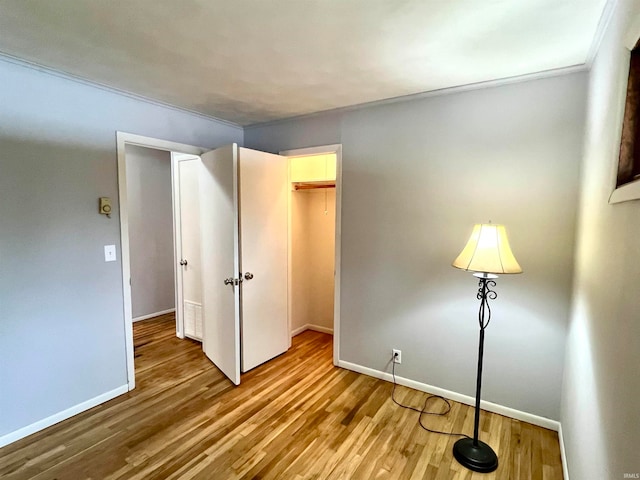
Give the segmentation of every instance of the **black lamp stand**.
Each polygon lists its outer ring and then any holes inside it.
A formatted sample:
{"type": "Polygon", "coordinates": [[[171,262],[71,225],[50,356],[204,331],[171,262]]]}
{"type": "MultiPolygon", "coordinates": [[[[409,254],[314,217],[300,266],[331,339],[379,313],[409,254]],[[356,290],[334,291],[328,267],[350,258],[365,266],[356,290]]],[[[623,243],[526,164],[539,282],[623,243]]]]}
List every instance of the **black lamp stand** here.
{"type": "Polygon", "coordinates": [[[484,336],[485,330],[490,321],[491,311],[487,300],[497,298],[497,293],[491,289],[497,285],[493,279],[498,276],[485,273],[473,274],[479,278],[479,287],[477,297],[480,301],[479,316],[479,323],[480,327],[476,393],[474,428],[474,438],[464,438],[459,440],[454,444],[453,451],[454,456],[459,463],[469,469],[478,472],[487,473],[496,470],[498,466],[498,457],[491,447],[478,439],[479,428],[480,406],[483,359],[484,336]]]}

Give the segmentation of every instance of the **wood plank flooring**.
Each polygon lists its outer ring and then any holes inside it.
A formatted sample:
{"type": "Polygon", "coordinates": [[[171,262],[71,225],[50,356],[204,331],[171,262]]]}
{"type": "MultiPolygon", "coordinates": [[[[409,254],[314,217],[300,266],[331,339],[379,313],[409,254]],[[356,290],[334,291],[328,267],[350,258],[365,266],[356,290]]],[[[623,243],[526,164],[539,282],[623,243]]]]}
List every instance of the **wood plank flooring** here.
{"type": "MultiPolygon", "coordinates": [[[[458,465],[451,453],[456,438],[426,432],[417,425],[418,413],[397,407],[390,398],[392,384],[332,366],[331,336],[309,331],[294,338],[292,348],[285,354],[243,375],[241,386],[235,387],[205,358],[198,342],[176,339],[173,314],[134,324],[137,389],[0,450],[0,477],[4,479],[70,480],[89,479],[217,479],[396,479],[465,480],[488,479],[563,479],[557,433],[484,411],[481,417],[481,439],[493,446],[501,460],[498,470],[490,474],[473,473],[458,465]]],[[[473,408],[452,401],[452,411],[445,417],[424,417],[424,422],[434,429],[472,433],[473,408]]],[[[398,386],[397,400],[421,408],[425,394],[398,386]]]]}

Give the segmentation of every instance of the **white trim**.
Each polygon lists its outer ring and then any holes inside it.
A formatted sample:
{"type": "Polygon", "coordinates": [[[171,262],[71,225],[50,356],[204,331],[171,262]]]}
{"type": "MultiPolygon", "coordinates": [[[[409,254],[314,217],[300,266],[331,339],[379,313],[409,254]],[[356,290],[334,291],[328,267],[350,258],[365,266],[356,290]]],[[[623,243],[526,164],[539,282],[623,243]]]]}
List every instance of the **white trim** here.
{"type": "Polygon", "coordinates": [[[0,437],[0,448],[60,422],[114,398],[125,393],[129,390],[127,384],[102,394],[62,411],[14,431],[0,437]]]}
{"type": "Polygon", "coordinates": [[[310,330],[322,333],[333,334],[334,330],[331,328],[326,327],[312,324],[306,324],[296,329],[291,331],[291,337],[297,336],[305,331],[310,330]]]}
{"type": "Polygon", "coordinates": [[[623,38],[624,38],[624,46],[630,51],[632,51],[638,41],[640,34],[640,16],[635,16],[637,17],[632,18],[623,38]]]}
{"type": "Polygon", "coordinates": [[[589,70],[589,65],[583,63],[575,65],[499,79],[483,81],[474,83],[438,89],[363,103],[299,115],[263,122],[255,123],[244,127],[245,132],[251,129],[277,125],[293,121],[336,114],[396,103],[459,93],[497,87],[576,73],[589,70]]]}
{"type": "Polygon", "coordinates": [[[294,337],[302,333],[308,329],[308,324],[306,324],[302,326],[293,330],[291,330],[291,337],[294,337]]]}
{"type": "Polygon", "coordinates": [[[70,81],[94,88],[157,106],[166,108],[226,125],[238,129],[243,130],[243,126],[233,122],[165,102],[141,95],[77,76],[70,73],[59,70],[17,57],[0,51],[0,61],[16,65],[70,81]]]}
{"type": "Polygon", "coordinates": [[[596,57],[605,34],[611,20],[617,4],[617,0],[607,0],[599,20],[592,42],[588,51],[585,63],[588,67],[590,69],[596,57]]]}
{"type": "Polygon", "coordinates": [[[619,156],[626,103],[627,87],[629,73],[631,52],[640,37],[640,17],[632,19],[624,35],[623,40],[624,46],[627,50],[625,59],[626,67],[621,69],[620,76],[620,85],[624,87],[619,89],[617,108],[618,113],[616,118],[618,119],[615,138],[619,139],[615,146],[615,152],[613,156],[615,160],[612,170],[612,176],[613,190],[609,198],[609,204],[615,204],[640,199],[640,178],[616,187],[617,178],[619,166],[619,156]]]}
{"type": "Polygon", "coordinates": [[[118,141],[122,140],[123,143],[172,152],[195,155],[198,156],[212,149],[170,141],[129,133],[118,131],[116,131],[118,141]]]}
{"type": "Polygon", "coordinates": [[[132,322],[136,322],[156,317],[162,315],[175,312],[177,310],[174,308],[170,308],[172,309],[168,309],[149,314],[144,315],[133,318],[132,317],[132,322]]]}
{"type": "MultiPolygon", "coordinates": [[[[199,117],[235,128],[243,131],[252,128],[275,125],[280,123],[328,114],[338,113],[387,104],[467,91],[494,87],[568,74],[588,70],[595,55],[601,39],[600,26],[604,13],[589,51],[586,63],[509,77],[438,89],[364,103],[293,116],[280,119],[246,125],[242,125],[223,119],[151,98],[80,77],[72,74],[20,58],[0,51],[0,61],[13,64],[95,88],[154,105],[174,110],[183,113],[199,117]]],[[[608,21],[603,24],[603,33],[608,21]]],[[[615,4],[616,0],[607,0],[615,4]]]]}
{"type": "Polygon", "coordinates": [[[614,204],[634,200],[640,199],[640,179],[622,185],[616,188],[612,193],[609,199],[609,204],[614,204]]]}
{"type": "Polygon", "coordinates": [[[135,373],[131,295],[130,274],[131,276],[129,239],[126,161],[125,145],[129,144],[166,151],[200,155],[209,149],[127,133],[118,131],[116,135],[116,144],[118,171],[119,210],[121,242],[121,256],[125,341],[128,385],[130,390],[135,389],[135,373]]]}
{"type": "Polygon", "coordinates": [[[333,355],[334,365],[337,365],[340,359],[340,341],[341,301],[341,236],[342,214],[342,145],[335,145],[335,149],[337,162],[336,167],[336,195],[335,242],[334,246],[335,250],[335,275],[334,280],[335,284],[334,295],[333,355]]]}
{"type": "Polygon", "coordinates": [[[561,459],[563,472],[563,480],[569,480],[569,473],[567,459],[565,446],[563,432],[561,423],[559,424],[558,433],[561,459]]]}
{"type": "Polygon", "coordinates": [[[328,145],[316,146],[296,149],[292,149],[279,152],[279,155],[290,157],[309,156],[325,154],[337,153],[341,151],[342,144],[332,144],[328,145]]]}
{"type": "Polygon", "coordinates": [[[181,240],[182,236],[181,232],[180,199],[180,170],[178,166],[178,157],[182,155],[171,152],[171,162],[172,202],[172,223],[173,245],[173,254],[174,260],[173,264],[174,274],[174,293],[176,309],[176,336],[181,339],[185,339],[184,320],[183,316],[184,314],[183,293],[182,289],[183,281],[183,270],[178,267],[182,250],[181,240]]]}
{"type": "Polygon", "coordinates": [[[333,144],[327,145],[281,151],[278,154],[289,157],[336,153],[336,201],[335,224],[335,255],[334,266],[335,270],[334,281],[334,306],[333,341],[333,363],[337,366],[340,360],[340,296],[341,274],[341,223],[342,201],[342,144],[333,144]]]}
{"type": "Polygon", "coordinates": [[[309,324],[308,323],[307,328],[307,329],[321,333],[329,334],[333,335],[334,330],[331,328],[326,327],[317,325],[309,324]]]}
{"type": "MultiPolygon", "coordinates": [[[[291,187],[291,163],[290,159],[287,159],[287,239],[288,244],[287,247],[287,329],[290,334],[288,340],[288,348],[290,349],[292,345],[292,337],[295,336],[292,330],[293,300],[292,286],[293,282],[293,240],[293,224],[292,220],[293,216],[293,195],[291,187]]],[[[303,331],[299,328],[295,330],[299,333],[303,331]]]]}
{"type": "MultiPolygon", "coordinates": [[[[558,432],[561,424],[557,421],[490,402],[481,400],[481,406],[484,410],[552,430],[558,432]]],[[[438,395],[465,404],[475,406],[475,398],[470,396],[451,391],[419,382],[396,375],[396,383],[411,388],[431,394],[438,395]]],[[[373,369],[349,362],[340,360],[337,366],[343,368],[390,382],[394,381],[393,380],[392,374],[373,369]]]]}

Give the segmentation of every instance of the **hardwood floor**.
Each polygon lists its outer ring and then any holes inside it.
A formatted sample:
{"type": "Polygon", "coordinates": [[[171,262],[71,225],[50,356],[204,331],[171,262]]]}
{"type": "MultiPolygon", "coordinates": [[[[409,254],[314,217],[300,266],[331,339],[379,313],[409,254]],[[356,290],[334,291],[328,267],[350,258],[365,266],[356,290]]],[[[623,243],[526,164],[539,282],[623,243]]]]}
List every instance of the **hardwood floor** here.
{"type": "MultiPolygon", "coordinates": [[[[137,389],[0,450],[0,477],[4,479],[70,480],[89,479],[294,479],[538,479],[563,479],[557,433],[484,411],[481,417],[481,438],[496,449],[501,463],[497,471],[490,474],[471,473],[452,459],[452,446],[457,438],[429,433],[418,427],[418,413],[397,407],[390,398],[392,384],[332,366],[331,355],[332,343],[329,335],[308,331],[294,338],[290,351],[242,376],[242,385],[235,387],[204,357],[199,343],[175,338],[173,314],[134,324],[137,389]]],[[[447,417],[424,417],[424,422],[434,429],[472,432],[473,408],[452,401],[452,410],[447,417]]],[[[425,393],[398,386],[396,399],[421,408],[425,393]]]]}

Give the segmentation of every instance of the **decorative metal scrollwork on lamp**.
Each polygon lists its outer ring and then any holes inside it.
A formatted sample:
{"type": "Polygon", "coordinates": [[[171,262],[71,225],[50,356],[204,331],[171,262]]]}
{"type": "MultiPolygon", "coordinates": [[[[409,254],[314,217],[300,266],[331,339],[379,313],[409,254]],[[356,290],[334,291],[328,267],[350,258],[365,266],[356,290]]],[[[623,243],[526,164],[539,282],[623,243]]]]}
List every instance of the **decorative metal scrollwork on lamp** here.
{"type": "Polygon", "coordinates": [[[475,225],[472,234],[463,250],[452,264],[456,268],[476,272],[472,274],[479,279],[477,298],[480,302],[478,318],[480,328],[477,375],[474,429],[473,438],[464,438],[459,440],[454,444],[453,451],[454,456],[459,463],[471,470],[485,473],[494,471],[498,466],[498,457],[491,447],[478,439],[484,341],[484,332],[491,319],[491,312],[489,301],[497,298],[497,293],[492,289],[496,286],[495,278],[500,274],[512,274],[521,273],[522,269],[516,260],[509,245],[505,227],[489,223],[475,225]]]}

